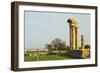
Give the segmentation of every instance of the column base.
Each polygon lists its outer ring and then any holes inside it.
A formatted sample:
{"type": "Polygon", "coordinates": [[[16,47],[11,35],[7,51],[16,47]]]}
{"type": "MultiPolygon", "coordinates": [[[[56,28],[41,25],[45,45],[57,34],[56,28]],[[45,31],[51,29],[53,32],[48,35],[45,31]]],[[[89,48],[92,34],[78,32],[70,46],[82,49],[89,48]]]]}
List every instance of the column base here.
{"type": "Polygon", "coordinates": [[[88,49],[72,49],[68,51],[68,55],[73,56],[71,57],[82,58],[90,58],[90,50],[88,49]]]}

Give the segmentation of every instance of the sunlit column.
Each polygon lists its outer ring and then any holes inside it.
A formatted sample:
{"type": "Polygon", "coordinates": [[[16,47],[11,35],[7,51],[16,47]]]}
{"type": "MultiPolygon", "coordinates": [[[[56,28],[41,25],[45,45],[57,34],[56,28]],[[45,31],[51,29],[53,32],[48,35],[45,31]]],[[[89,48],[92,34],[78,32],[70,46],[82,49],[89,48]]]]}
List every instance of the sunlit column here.
{"type": "Polygon", "coordinates": [[[84,49],[84,37],[82,33],[81,38],[81,48],[84,49]]]}
{"type": "Polygon", "coordinates": [[[76,27],[75,30],[75,49],[78,49],[78,27],[76,27]]]}
{"type": "Polygon", "coordinates": [[[73,25],[72,30],[72,49],[75,49],[75,27],[73,25]]]}

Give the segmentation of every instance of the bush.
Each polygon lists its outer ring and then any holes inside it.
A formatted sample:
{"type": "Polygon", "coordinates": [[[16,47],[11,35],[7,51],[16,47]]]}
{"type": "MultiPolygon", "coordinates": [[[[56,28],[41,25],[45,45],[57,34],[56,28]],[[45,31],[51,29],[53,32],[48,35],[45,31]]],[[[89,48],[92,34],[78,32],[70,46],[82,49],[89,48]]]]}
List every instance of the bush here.
{"type": "Polygon", "coordinates": [[[51,52],[50,52],[46,55],[57,55],[55,53],[51,52]]]}

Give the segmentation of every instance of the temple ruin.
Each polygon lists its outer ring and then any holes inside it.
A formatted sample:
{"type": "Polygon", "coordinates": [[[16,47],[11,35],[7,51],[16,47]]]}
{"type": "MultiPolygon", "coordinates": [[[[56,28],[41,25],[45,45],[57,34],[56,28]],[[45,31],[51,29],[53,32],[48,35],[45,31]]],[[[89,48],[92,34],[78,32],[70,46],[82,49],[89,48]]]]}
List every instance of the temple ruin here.
{"type": "Polygon", "coordinates": [[[67,20],[67,21],[69,24],[69,32],[70,42],[69,40],[70,47],[69,54],[72,56],[84,58],[88,58],[86,57],[89,56],[90,52],[88,48],[88,50],[86,49],[84,49],[84,36],[82,33],[81,38],[81,49],[79,49],[78,42],[78,27],[79,29],[78,25],[78,21],[74,18],[72,17],[67,20]]]}

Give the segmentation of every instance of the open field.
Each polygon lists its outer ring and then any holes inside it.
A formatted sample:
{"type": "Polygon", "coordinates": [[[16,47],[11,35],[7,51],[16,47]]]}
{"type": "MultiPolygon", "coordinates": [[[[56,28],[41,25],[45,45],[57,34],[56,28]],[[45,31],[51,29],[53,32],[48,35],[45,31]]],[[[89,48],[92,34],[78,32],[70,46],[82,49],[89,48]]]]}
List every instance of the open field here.
{"type": "Polygon", "coordinates": [[[82,58],[73,57],[68,55],[67,52],[69,51],[65,50],[55,50],[51,51],[30,51],[26,52],[26,54],[30,54],[32,55],[28,55],[24,57],[24,61],[26,62],[35,61],[44,61],[57,60],[67,60],[76,59],[80,59],[82,58]]]}
{"type": "Polygon", "coordinates": [[[74,59],[70,57],[65,57],[58,55],[47,55],[45,56],[33,57],[25,57],[25,61],[41,61],[54,60],[63,60],[74,59]]]}

